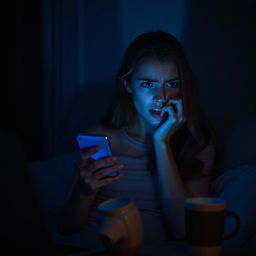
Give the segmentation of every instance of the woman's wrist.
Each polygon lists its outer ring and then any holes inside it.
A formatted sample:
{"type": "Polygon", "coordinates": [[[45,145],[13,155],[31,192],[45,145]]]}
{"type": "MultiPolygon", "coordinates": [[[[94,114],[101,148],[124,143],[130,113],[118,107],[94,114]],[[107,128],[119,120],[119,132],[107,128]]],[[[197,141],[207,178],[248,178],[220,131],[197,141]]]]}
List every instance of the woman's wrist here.
{"type": "Polygon", "coordinates": [[[89,185],[85,183],[81,177],[79,177],[78,186],[78,190],[80,197],[83,196],[89,196],[94,195],[98,192],[94,190],[89,186],[89,185]]]}
{"type": "Polygon", "coordinates": [[[164,146],[168,146],[169,145],[169,141],[171,140],[164,138],[154,137],[153,141],[155,146],[160,146],[158,145],[164,146]]]}
{"type": "Polygon", "coordinates": [[[154,144],[155,152],[162,152],[161,155],[164,152],[168,154],[169,157],[172,157],[173,155],[172,149],[171,149],[170,145],[170,141],[168,140],[169,141],[161,140],[156,140],[158,139],[154,140],[154,144]]]}

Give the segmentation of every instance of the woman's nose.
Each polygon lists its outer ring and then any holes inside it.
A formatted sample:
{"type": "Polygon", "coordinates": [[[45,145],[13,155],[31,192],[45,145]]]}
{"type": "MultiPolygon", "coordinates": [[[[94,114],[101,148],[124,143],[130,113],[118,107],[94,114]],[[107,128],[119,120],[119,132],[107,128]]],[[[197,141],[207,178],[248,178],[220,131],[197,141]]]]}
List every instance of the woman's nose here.
{"type": "Polygon", "coordinates": [[[162,87],[157,87],[155,91],[154,98],[155,99],[165,100],[166,97],[165,88],[161,86],[162,87]]]}

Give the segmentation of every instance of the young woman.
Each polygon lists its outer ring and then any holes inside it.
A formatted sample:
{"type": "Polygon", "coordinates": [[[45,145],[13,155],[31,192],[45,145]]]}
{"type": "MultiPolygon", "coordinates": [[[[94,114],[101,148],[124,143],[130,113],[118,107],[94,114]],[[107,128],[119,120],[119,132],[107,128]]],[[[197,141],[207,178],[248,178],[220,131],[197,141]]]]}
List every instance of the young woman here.
{"type": "Polygon", "coordinates": [[[114,156],[91,162],[90,157],[99,149],[95,146],[83,154],[69,192],[59,216],[59,226],[62,233],[71,234],[85,229],[89,232],[95,228],[96,218],[96,206],[101,202],[110,198],[121,196],[131,197],[140,211],[145,231],[145,243],[167,241],[171,239],[183,239],[185,235],[183,203],[185,198],[197,196],[207,196],[214,168],[215,146],[212,130],[197,102],[195,90],[195,80],[180,44],[172,35],[162,31],[144,33],[138,37],[129,45],[117,76],[115,97],[107,115],[101,124],[89,130],[88,133],[105,135],[109,137],[114,156]],[[121,172],[118,176],[103,178],[108,174],[117,170],[121,172]],[[111,167],[103,168],[108,163],[114,163],[111,167]]]}

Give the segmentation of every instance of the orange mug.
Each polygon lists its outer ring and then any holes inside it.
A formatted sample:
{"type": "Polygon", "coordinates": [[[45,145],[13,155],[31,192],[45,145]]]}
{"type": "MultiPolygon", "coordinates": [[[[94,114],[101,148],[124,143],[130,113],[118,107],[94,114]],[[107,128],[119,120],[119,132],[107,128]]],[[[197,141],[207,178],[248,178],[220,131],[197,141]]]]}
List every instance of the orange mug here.
{"type": "Polygon", "coordinates": [[[184,201],[185,213],[185,221],[187,242],[188,242],[192,255],[201,256],[205,255],[210,256],[217,256],[221,255],[222,249],[222,241],[225,239],[229,239],[233,237],[238,233],[240,226],[240,220],[238,215],[234,212],[226,210],[226,205],[225,200],[220,198],[208,197],[201,197],[196,198],[189,198],[184,201]],[[236,225],[233,232],[230,234],[225,234],[224,229],[224,222],[226,217],[233,216],[236,221],[236,225]]]}

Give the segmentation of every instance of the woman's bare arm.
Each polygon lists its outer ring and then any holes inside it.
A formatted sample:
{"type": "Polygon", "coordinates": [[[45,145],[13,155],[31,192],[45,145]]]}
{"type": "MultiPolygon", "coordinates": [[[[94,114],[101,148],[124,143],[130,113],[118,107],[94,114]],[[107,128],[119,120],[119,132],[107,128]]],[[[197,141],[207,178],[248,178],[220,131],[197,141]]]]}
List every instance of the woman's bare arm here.
{"type": "Polygon", "coordinates": [[[209,189],[210,183],[208,178],[200,179],[187,182],[183,181],[179,171],[171,148],[170,147],[169,142],[174,133],[184,124],[185,118],[183,114],[182,103],[181,99],[169,100],[169,102],[176,105],[177,112],[169,105],[163,108],[162,114],[167,111],[168,115],[168,118],[156,131],[154,135],[154,145],[156,157],[157,171],[158,181],[163,211],[165,217],[169,227],[177,239],[184,239],[185,237],[184,201],[187,198],[195,196],[206,196],[209,189]]]}
{"type": "Polygon", "coordinates": [[[210,183],[210,178],[206,178],[194,179],[187,181],[183,181],[181,177],[180,173],[177,167],[174,157],[169,145],[159,142],[161,143],[155,143],[156,155],[157,171],[160,194],[162,202],[162,206],[164,215],[168,224],[174,235],[178,239],[185,239],[185,230],[184,207],[184,199],[191,197],[200,197],[207,196],[209,191],[210,183]]]}
{"type": "Polygon", "coordinates": [[[113,157],[109,157],[89,163],[90,156],[94,154],[98,151],[98,146],[93,147],[84,153],[81,158],[81,164],[76,168],[74,176],[71,183],[69,191],[66,197],[62,206],[60,207],[59,212],[57,217],[57,221],[59,232],[64,235],[70,235],[79,232],[85,228],[87,223],[89,213],[91,209],[92,204],[98,191],[101,187],[111,183],[121,178],[123,174],[120,174],[116,177],[111,177],[103,178],[107,175],[115,171],[120,170],[123,166],[115,163],[116,159],[113,157]],[[115,164],[110,167],[104,168],[104,166],[111,163],[115,164]]]}
{"type": "Polygon", "coordinates": [[[84,229],[86,225],[88,216],[93,202],[96,194],[89,190],[87,195],[81,194],[79,185],[80,173],[79,171],[75,170],[75,174],[72,180],[69,190],[65,199],[60,209],[57,217],[57,221],[59,232],[64,235],[70,235],[78,232],[84,229]]]}

